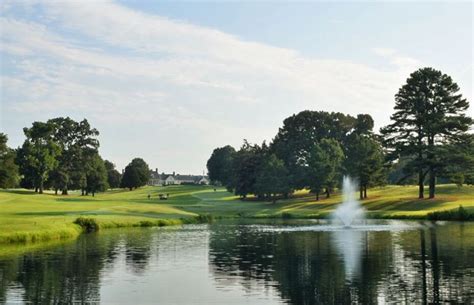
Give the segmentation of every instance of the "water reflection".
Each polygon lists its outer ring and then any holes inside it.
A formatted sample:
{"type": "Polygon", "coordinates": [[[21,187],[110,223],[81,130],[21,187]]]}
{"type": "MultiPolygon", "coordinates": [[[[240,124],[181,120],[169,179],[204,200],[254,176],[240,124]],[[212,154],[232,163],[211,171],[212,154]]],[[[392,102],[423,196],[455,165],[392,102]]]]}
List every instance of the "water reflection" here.
{"type": "Polygon", "coordinates": [[[332,239],[340,255],[343,259],[344,263],[345,273],[346,279],[350,279],[359,275],[363,241],[363,237],[367,238],[368,232],[346,229],[348,230],[339,230],[332,233],[332,239]]]}
{"type": "Polygon", "coordinates": [[[474,303],[474,224],[459,224],[398,230],[376,231],[350,230],[329,231],[301,230],[281,224],[262,230],[244,223],[218,223],[210,226],[187,226],[182,229],[130,229],[83,236],[77,241],[25,255],[0,259],[0,303],[27,302],[34,304],[85,303],[126,304],[132,303],[147,304],[214,304],[349,304],[398,303],[403,304],[474,303]]]}

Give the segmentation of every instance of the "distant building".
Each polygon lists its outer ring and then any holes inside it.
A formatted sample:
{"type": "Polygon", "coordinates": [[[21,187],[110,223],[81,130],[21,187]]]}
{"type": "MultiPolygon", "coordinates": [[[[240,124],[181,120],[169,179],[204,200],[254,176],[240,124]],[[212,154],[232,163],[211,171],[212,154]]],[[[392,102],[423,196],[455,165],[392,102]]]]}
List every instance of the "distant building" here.
{"type": "Polygon", "coordinates": [[[171,174],[159,173],[157,168],[154,170],[150,171],[150,177],[148,185],[153,186],[172,185],[187,184],[208,185],[210,181],[208,176],[200,175],[181,175],[174,172],[171,174]]]}

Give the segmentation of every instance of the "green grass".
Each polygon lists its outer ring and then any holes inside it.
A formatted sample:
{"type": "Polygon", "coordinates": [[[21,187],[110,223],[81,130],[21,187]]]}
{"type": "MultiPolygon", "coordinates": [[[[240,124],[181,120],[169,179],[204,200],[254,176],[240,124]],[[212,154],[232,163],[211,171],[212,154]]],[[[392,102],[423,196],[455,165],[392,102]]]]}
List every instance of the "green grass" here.
{"type": "MultiPolygon", "coordinates": [[[[133,191],[115,190],[93,196],[84,197],[75,192],[67,196],[56,195],[49,193],[41,195],[25,190],[0,191],[0,243],[12,243],[17,242],[28,243],[40,241],[56,241],[74,238],[83,232],[83,228],[74,222],[80,217],[91,218],[101,229],[114,227],[153,226],[173,225],[188,222],[210,220],[214,218],[232,217],[267,218],[279,217],[286,218],[325,218],[341,201],[341,195],[336,193],[330,198],[316,202],[314,196],[305,191],[299,191],[290,198],[279,200],[275,203],[253,200],[253,198],[243,201],[222,189],[215,191],[210,186],[170,186],[166,187],[146,187],[133,191]],[[166,200],[158,200],[159,193],[169,194],[170,198],[166,200]],[[149,193],[153,199],[146,199],[149,193]]],[[[391,186],[369,190],[369,198],[362,202],[370,218],[423,218],[429,213],[457,209],[461,204],[468,213],[474,213],[474,188],[465,186],[461,188],[451,185],[438,186],[436,199],[417,200],[417,187],[391,186]]]]}

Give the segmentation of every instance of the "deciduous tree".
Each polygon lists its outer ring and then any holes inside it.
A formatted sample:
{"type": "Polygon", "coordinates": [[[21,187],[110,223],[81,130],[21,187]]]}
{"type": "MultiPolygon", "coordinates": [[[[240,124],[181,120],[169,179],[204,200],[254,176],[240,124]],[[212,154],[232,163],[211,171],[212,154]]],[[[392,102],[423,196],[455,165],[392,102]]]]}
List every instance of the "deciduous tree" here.
{"type": "Polygon", "coordinates": [[[207,162],[207,166],[209,177],[212,182],[218,182],[230,189],[232,185],[233,169],[233,161],[236,153],[235,149],[231,146],[228,145],[223,147],[214,149],[213,153],[207,162]]]}
{"type": "Polygon", "coordinates": [[[39,193],[43,193],[44,185],[49,176],[49,174],[57,165],[57,158],[61,152],[61,148],[57,145],[53,139],[53,134],[54,128],[52,124],[40,122],[34,122],[31,128],[24,128],[24,132],[26,139],[19,151],[19,155],[20,173],[26,176],[30,175],[33,177],[27,177],[25,178],[33,182],[35,189],[39,191],[39,193]]]}
{"type": "Polygon", "coordinates": [[[149,179],[150,172],[147,163],[143,159],[139,158],[135,158],[126,166],[121,182],[121,187],[130,189],[137,188],[146,185],[149,179]]]}
{"type": "Polygon", "coordinates": [[[279,194],[285,195],[289,193],[290,191],[288,175],[288,171],[285,166],[283,161],[277,158],[275,154],[271,154],[264,159],[255,183],[255,193],[261,195],[266,195],[269,199],[270,197],[275,204],[276,200],[276,196],[279,194]]]}
{"type": "Polygon", "coordinates": [[[311,192],[316,194],[316,200],[319,200],[319,195],[325,187],[327,196],[329,198],[331,189],[335,184],[337,182],[343,160],[344,160],[344,153],[339,142],[334,139],[323,139],[314,145],[310,152],[308,163],[308,169],[310,180],[309,186],[311,190],[311,192]]]}
{"type": "Polygon", "coordinates": [[[17,186],[19,179],[18,167],[15,163],[16,154],[14,150],[10,149],[7,145],[8,138],[6,134],[0,133],[0,188],[11,188],[17,186]]]}

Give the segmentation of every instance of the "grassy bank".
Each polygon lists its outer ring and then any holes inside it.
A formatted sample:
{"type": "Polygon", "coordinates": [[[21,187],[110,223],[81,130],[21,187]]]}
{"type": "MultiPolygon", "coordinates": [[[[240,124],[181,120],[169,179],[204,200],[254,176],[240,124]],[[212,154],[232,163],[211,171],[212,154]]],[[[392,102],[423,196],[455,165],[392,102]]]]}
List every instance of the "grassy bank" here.
{"type": "MultiPolygon", "coordinates": [[[[78,217],[93,218],[99,229],[116,227],[151,226],[172,225],[196,221],[206,221],[209,215],[216,218],[224,217],[272,218],[276,217],[291,218],[323,218],[332,212],[342,199],[340,194],[336,193],[331,198],[315,201],[315,197],[306,191],[299,191],[290,198],[279,200],[275,203],[253,200],[253,198],[243,201],[222,189],[214,191],[212,187],[204,186],[170,186],[166,187],[145,187],[134,191],[118,190],[111,191],[91,197],[84,197],[75,193],[65,196],[50,194],[36,194],[30,191],[20,190],[0,191],[0,243],[49,241],[64,240],[76,237],[84,231],[84,227],[74,223],[78,217]],[[169,194],[169,200],[158,200],[159,193],[169,194]]],[[[389,186],[370,190],[368,199],[362,202],[370,218],[426,218],[428,214],[435,215],[435,219],[456,219],[456,210],[462,205],[469,221],[470,215],[474,214],[474,187],[459,188],[453,185],[438,186],[437,198],[432,200],[427,199],[421,200],[416,199],[417,191],[416,187],[389,186]]]]}

